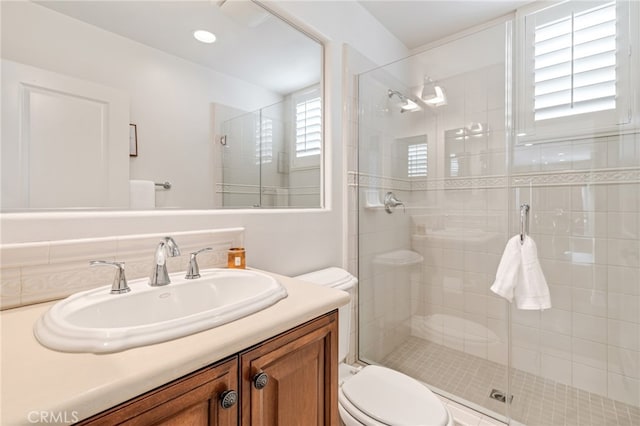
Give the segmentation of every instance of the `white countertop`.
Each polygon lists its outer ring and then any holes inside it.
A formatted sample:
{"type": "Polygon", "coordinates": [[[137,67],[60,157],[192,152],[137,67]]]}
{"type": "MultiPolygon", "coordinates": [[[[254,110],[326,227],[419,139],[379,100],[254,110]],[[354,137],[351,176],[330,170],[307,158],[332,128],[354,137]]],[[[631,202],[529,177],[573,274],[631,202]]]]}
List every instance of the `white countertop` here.
{"type": "Polygon", "coordinates": [[[33,324],[54,302],[40,304],[7,310],[0,313],[1,338],[0,342],[1,368],[0,423],[4,426],[34,423],[33,419],[49,415],[48,421],[56,417],[63,424],[81,420],[224,358],[348,303],[349,297],[346,292],[310,284],[290,278],[268,273],[276,278],[287,289],[288,297],[259,312],[219,327],[170,341],[109,354],[71,353],[57,352],[40,345],[33,335],[33,324]]]}

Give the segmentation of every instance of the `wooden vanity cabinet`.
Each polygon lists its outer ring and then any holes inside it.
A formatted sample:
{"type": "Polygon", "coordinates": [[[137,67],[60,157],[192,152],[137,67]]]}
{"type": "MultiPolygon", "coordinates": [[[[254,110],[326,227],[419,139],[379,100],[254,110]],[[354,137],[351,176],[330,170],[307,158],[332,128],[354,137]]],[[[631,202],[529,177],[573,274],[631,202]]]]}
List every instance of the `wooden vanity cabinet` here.
{"type": "Polygon", "coordinates": [[[338,425],[337,396],[338,358],[337,310],[272,338],[225,360],[204,368],[83,421],[79,425],[181,425],[198,426],[202,425],[229,426],[234,425],[251,426],[329,426],[338,425]],[[237,402],[228,408],[223,408],[221,398],[227,391],[237,391],[237,402]]]}
{"type": "Polygon", "coordinates": [[[242,409],[241,414],[241,425],[246,426],[289,426],[338,425],[337,387],[338,367],[337,363],[338,353],[337,313],[334,312],[278,336],[240,354],[241,392],[242,409]]]}
{"type": "Polygon", "coordinates": [[[122,425],[161,425],[165,426],[194,425],[236,426],[238,417],[238,407],[237,403],[228,408],[222,408],[220,397],[226,391],[238,389],[238,369],[237,356],[230,359],[197,371],[90,418],[79,423],[80,425],[103,426],[122,425]]]}

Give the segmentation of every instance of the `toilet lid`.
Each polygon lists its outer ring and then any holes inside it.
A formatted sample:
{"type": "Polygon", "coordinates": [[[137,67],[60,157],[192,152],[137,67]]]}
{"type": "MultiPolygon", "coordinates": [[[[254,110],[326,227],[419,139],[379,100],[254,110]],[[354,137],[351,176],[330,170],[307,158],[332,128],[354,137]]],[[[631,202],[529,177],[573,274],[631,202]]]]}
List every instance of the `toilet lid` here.
{"type": "Polygon", "coordinates": [[[365,414],[379,422],[390,425],[416,426],[421,425],[446,425],[448,421],[448,414],[442,403],[428,388],[412,378],[396,371],[383,367],[370,365],[364,368],[358,373],[343,384],[342,391],[345,397],[356,407],[365,414]]]}
{"type": "Polygon", "coordinates": [[[348,272],[343,269],[336,267],[331,267],[320,270],[297,276],[295,278],[306,281],[323,286],[333,287],[342,290],[348,290],[355,285],[357,279],[348,272]]]}

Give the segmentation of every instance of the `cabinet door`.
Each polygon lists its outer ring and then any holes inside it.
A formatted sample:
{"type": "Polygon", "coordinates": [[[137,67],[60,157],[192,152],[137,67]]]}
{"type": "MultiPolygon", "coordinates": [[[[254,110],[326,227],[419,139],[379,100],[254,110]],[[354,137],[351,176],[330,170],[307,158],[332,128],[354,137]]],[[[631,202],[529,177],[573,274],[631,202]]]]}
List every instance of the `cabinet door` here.
{"type": "Polygon", "coordinates": [[[337,394],[337,363],[338,351],[337,310],[266,342],[240,355],[242,390],[242,426],[293,426],[338,425],[337,394]],[[259,374],[262,379],[267,376],[266,385],[256,384],[256,379],[259,374]]]}
{"type": "Polygon", "coordinates": [[[222,408],[221,397],[225,391],[231,390],[238,391],[238,365],[237,356],[227,361],[198,371],[145,394],[88,419],[79,424],[84,425],[152,425],[175,426],[179,425],[202,426],[207,425],[232,426],[238,424],[238,407],[237,403],[228,408],[222,408]]]}

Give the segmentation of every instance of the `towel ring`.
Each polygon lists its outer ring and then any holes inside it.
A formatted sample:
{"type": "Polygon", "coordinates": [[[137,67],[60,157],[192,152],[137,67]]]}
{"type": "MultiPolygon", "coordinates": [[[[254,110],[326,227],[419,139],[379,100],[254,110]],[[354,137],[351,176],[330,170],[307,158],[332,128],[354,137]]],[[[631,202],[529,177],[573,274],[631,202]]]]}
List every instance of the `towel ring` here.
{"type": "Polygon", "coordinates": [[[530,208],[529,204],[523,203],[520,207],[520,243],[523,244],[526,236],[529,232],[529,214],[530,208]]]}

